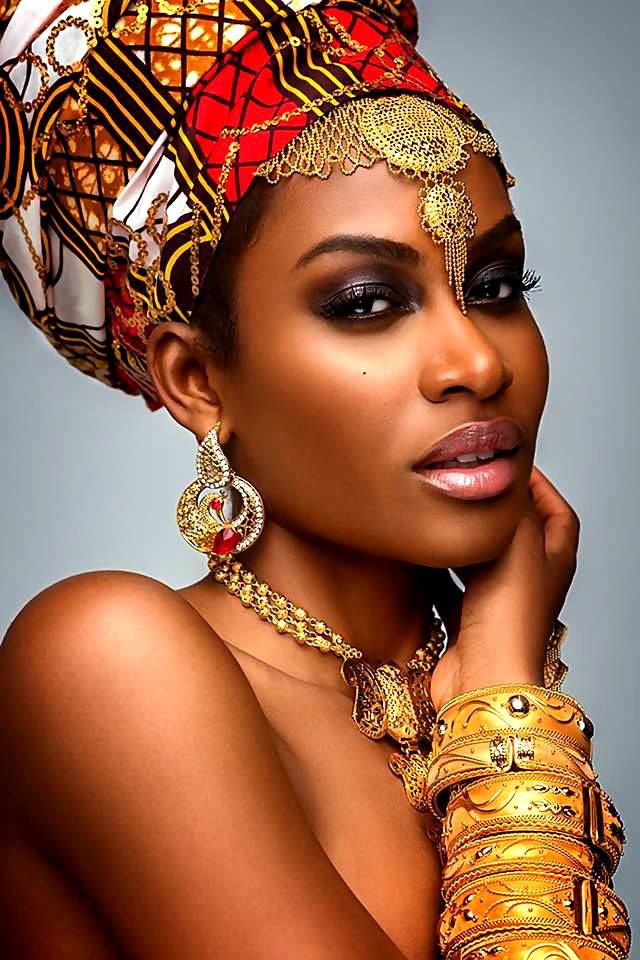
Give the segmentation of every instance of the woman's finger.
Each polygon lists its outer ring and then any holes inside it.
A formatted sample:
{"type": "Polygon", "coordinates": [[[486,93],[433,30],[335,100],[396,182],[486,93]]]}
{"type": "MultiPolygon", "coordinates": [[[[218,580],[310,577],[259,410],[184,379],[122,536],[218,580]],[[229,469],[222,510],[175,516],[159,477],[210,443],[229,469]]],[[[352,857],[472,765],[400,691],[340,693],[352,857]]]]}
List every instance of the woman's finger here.
{"type": "Polygon", "coordinates": [[[534,465],[532,471],[529,484],[535,506],[544,525],[545,547],[547,555],[555,555],[574,554],[577,550],[580,527],[579,517],[568,502],[539,468],[534,465]]]}

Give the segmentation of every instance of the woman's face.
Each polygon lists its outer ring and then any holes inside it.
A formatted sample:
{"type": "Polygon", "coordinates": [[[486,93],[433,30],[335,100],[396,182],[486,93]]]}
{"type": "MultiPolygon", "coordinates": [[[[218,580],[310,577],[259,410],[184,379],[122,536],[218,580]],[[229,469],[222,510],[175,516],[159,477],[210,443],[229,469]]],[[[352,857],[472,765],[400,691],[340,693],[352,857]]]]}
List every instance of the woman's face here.
{"type": "Polygon", "coordinates": [[[222,416],[233,435],[226,451],[236,472],[252,481],[264,497],[267,516],[290,529],[369,553],[429,566],[452,567],[487,561],[505,550],[524,511],[538,428],[548,389],[548,362],[541,334],[520,291],[524,258],[523,239],[503,183],[493,163],[474,153],[462,177],[479,219],[470,243],[465,286],[468,314],[462,314],[445,272],[443,248],[435,244],[418,220],[418,182],[389,172],[383,161],[347,176],[335,171],[327,181],[297,175],[279,184],[253,244],[244,252],[237,273],[238,362],[221,376],[222,416]],[[524,445],[512,456],[515,478],[503,492],[479,499],[459,498],[435,486],[413,468],[443,435],[465,423],[507,416],[520,422],[524,445]]]}

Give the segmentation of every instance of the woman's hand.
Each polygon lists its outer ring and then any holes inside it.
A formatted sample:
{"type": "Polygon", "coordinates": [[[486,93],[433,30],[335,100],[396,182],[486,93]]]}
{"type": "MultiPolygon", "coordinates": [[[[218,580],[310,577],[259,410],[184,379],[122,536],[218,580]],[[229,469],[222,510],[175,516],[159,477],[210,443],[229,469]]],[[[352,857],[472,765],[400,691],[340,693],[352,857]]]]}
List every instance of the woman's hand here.
{"type": "Polygon", "coordinates": [[[547,641],[562,608],[576,569],[579,532],[579,518],[569,504],[535,465],[530,478],[528,506],[506,551],[493,561],[454,570],[466,587],[462,594],[447,571],[438,585],[440,600],[437,607],[447,629],[449,643],[432,676],[431,695],[436,709],[458,694],[489,685],[519,682],[543,685],[543,668],[547,641]]]}

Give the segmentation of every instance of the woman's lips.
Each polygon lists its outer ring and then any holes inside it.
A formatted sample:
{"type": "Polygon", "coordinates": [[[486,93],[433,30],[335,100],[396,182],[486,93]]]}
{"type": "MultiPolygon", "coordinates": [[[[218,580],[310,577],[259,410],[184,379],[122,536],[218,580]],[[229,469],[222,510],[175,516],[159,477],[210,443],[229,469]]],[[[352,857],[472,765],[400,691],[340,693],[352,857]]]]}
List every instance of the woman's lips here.
{"type": "Polygon", "coordinates": [[[516,479],[518,471],[516,460],[519,448],[507,453],[503,452],[493,460],[466,465],[460,462],[455,466],[427,466],[414,469],[423,480],[450,496],[461,499],[474,500],[489,498],[502,493],[511,487],[516,479]]]}
{"type": "Polygon", "coordinates": [[[442,437],[413,465],[415,470],[455,458],[462,455],[514,450],[524,442],[524,435],[521,425],[513,418],[504,416],[486,420],[468,422],[450,431],[442,437]]]}

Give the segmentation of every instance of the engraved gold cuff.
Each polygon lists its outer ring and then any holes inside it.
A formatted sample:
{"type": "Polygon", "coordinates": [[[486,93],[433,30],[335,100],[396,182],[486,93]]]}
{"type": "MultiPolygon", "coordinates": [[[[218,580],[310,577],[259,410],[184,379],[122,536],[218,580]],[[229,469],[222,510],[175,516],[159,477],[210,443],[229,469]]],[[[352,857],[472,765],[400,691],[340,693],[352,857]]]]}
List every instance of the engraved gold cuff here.
{"type": "Polygon", "coordinates": [[[510,831],[494,836],[482,836],[458,848],[456,853],[446,857],[446,848],[440,839],[441,852],[445,861],[442,873],[443,889],[453,891],[458,883],[489,874],[495,874],[513,869],[513,862],[517,861],[526,869],[533,870],[537,864],[543,863],[550,868],[568,874],[587,874],[605,883],[610,883],[610,872],[600,863],[599,854],[586,843],[578,840],[572,836],[564,837],[555,832],[510,831]]]}
{"type": "Polygon", "coordinates": [[[593,727],[580,704],[565,694],[534,685],[514,684],[472,690],[449,701],[438,711],[428,763],[425,803],[441,822],[440,847],[445,908],[441,916],[439,943],[445,960],[481,960],[499,956],[500,960],[624,960],[628,955],[631,937],[626,909],[611,887],[611,877],[619,863],[625,838],[622,822],[610,798],[601,790],[591,764],[593,727]]]}
{"type": "Polygon", "coordinates": [[[504,932],[499,935],[480,936],[476,939],[447,950],[443,955],[445,960],[625,960],[627,954],[610,945],[595,941],[591,938],[557,934],[551,937],[545,936],[541,943],[540,936],[523,930],[519,932],[504,932]]]}
{"type": "Polygon", "coordinates": [[[534,771],[563,774],[590,783],[596,782],[596,776],[588,760],[562,736],[552,731],[545,735],[539,733],[535,736],[514,734],[508,731],[490,732],[460,737],[451,743],[439,755],[430,757],[427,779],[426,802],[430,810],[439,818],[445,817],[450,789],[499,773],[514,771],[534,771]]]}
{"type": "Polygon", "coordinates": [[[449,803],[443,824],[441,842],[450,859],[465,845],[480,839],[484,840],[517,830],[532,833],[552,833],[586,843],[601,857],[609,874],[613,874],[618,866],[625,840],[623,824],[611,799],[594,783],[583,783],[578,779],[534,771],[520,774],[486,778],[469,785],[449,803]]]}
{"type": "Polygon", "coordinates": [[[552,737],[556,734],[591,761],[593,726],[581,705],[573,697],[535,685],[511,684],[484,688],[463,694],[446,703],[438,712],[434,729],[432,750],[435,757],[453,741],[480,733],[511,731],[520,736],[533,736],[538,733],[552,737]]]}
{"type": "Polygon", "coordinates": [[[583,937],[614,955],[626,956],[630,943],[629,918],[624,904],[608,886],[583,876],[558,876],[519,870],[464,886],[447,904],[441,916],[440,941],[448,958],[448,946],[455,950],[472,941],[477,949],[479,937],[488,934],[518,933],[556,942],[553,938],[573,935],[583,937]]]}

